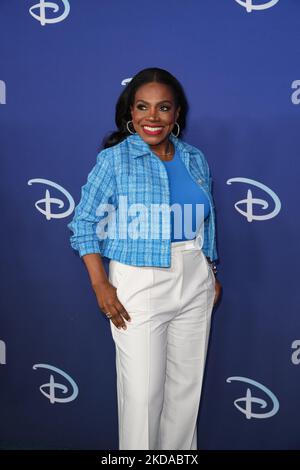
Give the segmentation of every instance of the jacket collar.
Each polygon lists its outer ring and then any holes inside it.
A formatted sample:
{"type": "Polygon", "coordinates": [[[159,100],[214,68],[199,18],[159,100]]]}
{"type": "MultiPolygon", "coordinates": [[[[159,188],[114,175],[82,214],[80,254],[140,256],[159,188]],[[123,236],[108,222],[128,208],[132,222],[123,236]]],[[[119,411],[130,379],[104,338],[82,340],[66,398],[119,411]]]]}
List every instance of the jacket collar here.
{"type": "MultiPolygon", "coordinates": [[[[151,152],[150,146],[140,137],[138,132],[127,137],[126,140],[130,146],[130,155],[134,158],[148,154],[151,152]]],[[[193,153],[196,153],[196,149],[178,138],[170,134],[169,139],[174,145],[176,150],[177,150],[181,153],[185,154],[187,156],[193,153]]]]}

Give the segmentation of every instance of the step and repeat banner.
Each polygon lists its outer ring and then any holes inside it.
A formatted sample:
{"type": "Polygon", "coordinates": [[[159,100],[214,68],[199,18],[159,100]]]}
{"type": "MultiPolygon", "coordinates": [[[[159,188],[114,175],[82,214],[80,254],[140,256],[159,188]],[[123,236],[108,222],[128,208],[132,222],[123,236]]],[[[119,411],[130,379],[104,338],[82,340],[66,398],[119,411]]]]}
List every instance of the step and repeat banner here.
{"type": "Polygon", "coordinates": [[[112,1],[90,0],[32,1],[0,0],[0,117],[1,207],[0,442],[1,449],[118,449],[115,352],[108,321],[99,309],[83,262],[70,245],[69,224],[89,172],[94,165],[104,136],[114,129],[115,104],[120,93],[134,74],[145,67],[162,67],[175,75],[184,86],[190,105],[187,130],[182,138],[203,151],[211,168],[216,209],[220,280],[223,286],[222,299],[214,313],[206,372],[198,423],[198,449],[300,449],[300,395],[299,225],[300,127],[300,0],[151,0],[112,1]]]}

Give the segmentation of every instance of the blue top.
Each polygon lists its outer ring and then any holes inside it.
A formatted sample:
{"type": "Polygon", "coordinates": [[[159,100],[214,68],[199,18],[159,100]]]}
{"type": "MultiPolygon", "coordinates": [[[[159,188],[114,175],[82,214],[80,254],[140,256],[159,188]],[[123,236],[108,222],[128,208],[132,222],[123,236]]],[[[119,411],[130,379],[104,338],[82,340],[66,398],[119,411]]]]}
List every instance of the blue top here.
{"type": "MultiPolygon", "coordinates": [[[[160,217],[157,210],[170,204],[169,178],[165,165],[158,157],[153,154],[149,146],[137,133],[129,136],[117,145],[104,149],[97,155],[96,163],[88,174],[86,182],[81,189],[81,198],[75,209],[72,221],[67,225],[73,233],[70,238],[71,246],[82,256],[89,253],[100,253],[102,256],[132,265],[169,267],[171,263],[171,240],[169,211],[165,217],[160,217]],[[135,209],[130,216],[126,213],[127,209],[135,209]]],[[[170,138],[190,177],[189,192],[192,182],[204,191],[210,202],[210,214],[204,222],[204,237],[202,250],[206,256],[213,260],[217,259],[214,204],[211,192],[211,178],[208,164],[205,157],[201,151],[171,134],[170,138]]]]}
{"type": "Polygon", "coordinates": [[[178,150],[176,150],[173,159],[169,161],[162,161],[165,165],[169,178],[170,192],[170,196],[171,214],[171,241],[180,241],[195,238],[196,234],[200,229],[200,227],[209,214],[210,210],[210,204],[208,199],[201,186],[195,183],[190,176],[182,160],[179,155],[178,150]]]}

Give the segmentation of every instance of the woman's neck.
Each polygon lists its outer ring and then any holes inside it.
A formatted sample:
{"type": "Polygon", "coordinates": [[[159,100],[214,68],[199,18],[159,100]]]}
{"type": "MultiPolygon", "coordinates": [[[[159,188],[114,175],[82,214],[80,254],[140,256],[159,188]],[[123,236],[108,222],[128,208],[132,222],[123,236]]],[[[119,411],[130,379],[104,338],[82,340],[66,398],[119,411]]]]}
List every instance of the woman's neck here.
{"type": "Polygon", "coordinates": [[[166,143],[160,145],[160,147],[156,146],[151,146],[151,150],[162,160],[165,161],[169,161],[173,159],[175,152],[175,148],[173,144],[173,143],[168,140],[166,143]]]}

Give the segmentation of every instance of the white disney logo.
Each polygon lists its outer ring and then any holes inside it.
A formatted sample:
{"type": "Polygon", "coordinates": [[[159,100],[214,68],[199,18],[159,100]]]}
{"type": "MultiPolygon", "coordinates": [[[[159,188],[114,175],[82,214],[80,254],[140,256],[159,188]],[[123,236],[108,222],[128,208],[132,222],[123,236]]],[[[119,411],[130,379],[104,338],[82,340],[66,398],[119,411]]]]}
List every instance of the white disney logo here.
{"type": "Polygon", "coordinates": [[[6,345],[4,341],[2,340],[0,340],[0,364],[4,365],[5,363],[6,365],[6,345]]]}
{"type": "Polygon", "coordinates": [[[60,390],[62,394],[66,394],[70,389],[65,385],[54,381],[54,377],[51,373],[50,377],[49,382],[42,385],[39,388],[42,394],[49,399],[50,403],[54,404],[55,402],[64,403],[69,402],[75,400],[78,394],[78,389],[77,385],[73,379],[67,374],[63,371],[53,366],[46,364],[36,364],[32,367],[35,370],[39,368],[43,368],[54,372],[60,375],[66,379],[71,386],[72,393],[68,396],[63,398],[55,397],[56,390],[60,390]],[[48,393],[43,389],[48,389],[50,393],[48,393]]]}
{"type": "Polygon", "coordinates": [[[6,104],[6,85],[4,81],[2,80],[0,80],[0,104],[6,104]]]}
{"type": "Polygon", "coordinates": [[[121,84],[122,86],[126,86],[132,79],[133,78],[126,78],[122,80],[121,84]]]}
{"type": "Polygon", "coordinates": [[[235,376],[236,377],[230,377],[225,381],[229,383],[233,381],[238,381],[249,384],[264,392],[271,401],[273,406],[270,411],[263,413],[256,413],[252,412],[253,405],[258,405],[261,409],[265,409],[269,403],[264,399],[252,396],[251,389],[247,388],[245,396],[235,400],[234,403],[235,407],[244,414],[247,419],[255,418],[262,419],[269,418],[273,416],[278,412],[279,408],[279,404],[278,400],[274,394],[267,388],[263,385],[253,380],[248,378],[235,376]],[[244,407],[240,406],[239,403],[244,403],[244,407]]]}
{"type": "Polygon", "coordinates": [[[257,187],[261,189],[267,193],[273,200],[275,206],[273,211],[264,215],[253,215],[253,209],[254,205],[259,205],[263,210],[268,209],[269,205],[267,201],[263,199],[253,198],[252,191],[248,188],[246,199],[241,200],[235,203],[235,208],[238,212],[246,217],[248,222],[252,222],[253,220],[257,220],[261,221],[273,218],[280,212],[281,208],[281,203],[277,195],[269,188],[261,183],[251,179],[239,177],[235,178],[232,178],[227,181],[228,186],[229,185],[235,182],[239,182],[249,184],[257,187]],[[240,204],[246,204],[246,212],[239,208],[240,204]]]}
{"type": "Polygon", "coordinates": [[[292,94],[291,96],[291,100],[294,105],[299,105],[300,103],[300,80],[294,80],[292,83],[291,87],[295,90],[292,94]]]}
{"type": "Polygon", "coordinates": [[[295,350],[296,351],[293,351],[291,358],[292,363],[295,365],[299,365],[300,363],[300,340],[294,340],[291,346],[291,348],[295,350]]]}
{"type": "Polygon", "coordinates": [[[235,0],[238,4],[244,7],[248,13],[252,12],[254,10],[264,10],[272,7],[278,3],[280,1],[278,0],[271,0],[267,2],[260,4],[253,4],[253,0],[235,0]]]}
{"type": "Polygon", "coordinates": [[[37,179],[32,179],[28,181],[28,185],[32,185],[33,183],[37,183],[46,184],[53,187],[57,189],[66,196],[69,203],[69,208],[65,212],[57,213],[51,213],[51,204],[57,204],[59,208],[63,208],[64,204],[63,200],[56,198],[50,197],[50,193],[48,189],[46,190],[44,199],[40,199],[34,204],[38,211],[45,215],[47,220],[49,220],[52,218],[63,218],[69,216],[73,212],[75,205],[74,201],[71,195],[61,186],[49,180],[45,179],[35,178],[37,179]],[[45,209],[41,208],[38,204],[43,203],[45,204],[45,209]]]}
{"type": "Polygon", "coordinates": [[[32,6],[29,10],[30,14],[36,19],[39,20],[42,26],[46,24],[55,23],[63,21],[68,15],[70,11],[70,6],[68,0],[61,0],[64,7],[63,13],[59,16],[52,18],[46,18],[46,9],[49,8],[53,10],[53,13],[57,13],[59,10],[59,4],[42,0],[40,2],[32,6]],[[39,15],[32,11],[38,9],[39,9],[39,15]]]}

